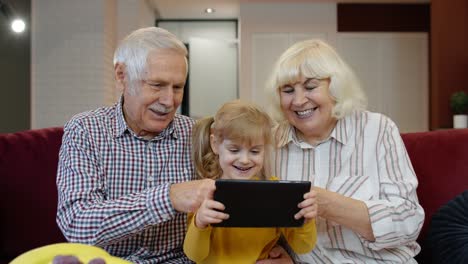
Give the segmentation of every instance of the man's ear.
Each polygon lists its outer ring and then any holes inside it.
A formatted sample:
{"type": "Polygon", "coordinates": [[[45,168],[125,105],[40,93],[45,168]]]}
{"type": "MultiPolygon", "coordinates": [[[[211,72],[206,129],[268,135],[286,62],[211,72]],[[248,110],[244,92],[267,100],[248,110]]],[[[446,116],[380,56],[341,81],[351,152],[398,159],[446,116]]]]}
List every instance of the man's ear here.
{"type": "Polygon", "coordinates": [[[210,145],[213,152],[214,153],[217,155],[218,155],[218,143],[215,136],[212,134],[210,134],[210,145]]]}
{"type": "Polygon", "coordinates": [[[114,67],[114,76],[117,86],[120,91],[122,91],[125,89],[126,85],[126,72],[125,65],[122,63],[116,63],[114,67]]]}

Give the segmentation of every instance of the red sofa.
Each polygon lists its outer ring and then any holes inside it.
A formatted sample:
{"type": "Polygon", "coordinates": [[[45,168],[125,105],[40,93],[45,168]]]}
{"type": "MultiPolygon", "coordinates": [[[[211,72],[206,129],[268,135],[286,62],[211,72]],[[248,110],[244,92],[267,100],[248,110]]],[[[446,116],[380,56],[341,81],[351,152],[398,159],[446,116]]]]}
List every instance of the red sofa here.
{"type": "MultiPolygon", "coordinates": [[[[40,246],[65,241],[55,222],[57,199],[57,194],[55,182],[58,156],[58,151],[60,147],[63,129],[59,127],[55,128],[40,129],[8,134],[0,134],[0,178],[2,190],[0,200],[0,263],[6,263],[21,253],[40,246]]],[[[468,188],[468,129],[460,129],[406,134],[402,135],[419,182],[418,194],[420,201],[426,212],[426,217],[422,232],[418,240],[422,246],[423,250],[416,258],[421,263],[431,263],[431,256],[424,244],[428,226],[431,217],[438,208],[468,188]]]]}
{"type": "Polygon", "coordinates": [[[8,134],[0,134],[0,185],[2,189],[0,195],[0,263],[7,263],[15,257],[31,249],[41,246],[66,241],[54,220],[57,208],[57,193],[55,180],[58,160],[58,152],[62,142],[63,128],[52,128],[33,130],[8,134]]]}

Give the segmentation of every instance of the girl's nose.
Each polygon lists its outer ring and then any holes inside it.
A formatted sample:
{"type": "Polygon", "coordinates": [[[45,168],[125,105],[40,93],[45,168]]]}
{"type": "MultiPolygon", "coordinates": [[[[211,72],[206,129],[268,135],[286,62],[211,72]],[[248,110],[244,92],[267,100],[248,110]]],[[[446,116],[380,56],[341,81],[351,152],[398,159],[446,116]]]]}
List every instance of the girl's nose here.
{"type": "Polygon", "coordinates": [[[249,160],[248,153],[241,153],[239,160],[241,163],[245,164],[249,162],[249,160]]]}

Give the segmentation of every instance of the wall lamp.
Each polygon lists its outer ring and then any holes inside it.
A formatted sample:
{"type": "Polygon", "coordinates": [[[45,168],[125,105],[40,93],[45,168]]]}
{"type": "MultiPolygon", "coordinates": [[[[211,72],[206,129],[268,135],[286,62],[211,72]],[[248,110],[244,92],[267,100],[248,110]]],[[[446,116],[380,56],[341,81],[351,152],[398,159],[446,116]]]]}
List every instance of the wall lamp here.
{"type": "Polygon", "coordinates": [[[5,1],[0,0],[0,13],[2,13],[10,23],[11,30],[16,33],[22,33],[25,29],[26,25],[24,21],[24,20],[17,16],[17,15],[13,8],[10,4],[5,1]]]}

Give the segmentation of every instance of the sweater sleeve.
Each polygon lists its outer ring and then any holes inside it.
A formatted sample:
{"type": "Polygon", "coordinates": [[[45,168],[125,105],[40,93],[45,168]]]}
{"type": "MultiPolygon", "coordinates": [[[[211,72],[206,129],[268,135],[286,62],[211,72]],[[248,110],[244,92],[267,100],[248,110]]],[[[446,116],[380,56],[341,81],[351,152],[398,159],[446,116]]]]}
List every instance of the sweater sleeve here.
{"type": "Polygon", "coordinates": [[[316,221],[314,219],[309,221],[299,228],[284,228],[281,230],[286,240],[291,247],[294,252],[298,254],[302,254],[310,252],[315,246],[317,239],[316,221]]]}
{"type": "Polygon", "coordinates": [[[198,263],[208,257],[210,250],[211,236],[212,228],[211,226],[201,229],[195,226],[195,214],[191,213],[188,216],[188,228],[187,233],[185,237],[183,248],[184,252],[189,259],[198,263]]]}

